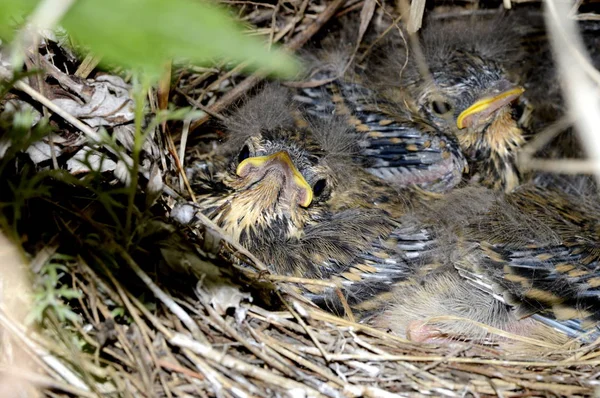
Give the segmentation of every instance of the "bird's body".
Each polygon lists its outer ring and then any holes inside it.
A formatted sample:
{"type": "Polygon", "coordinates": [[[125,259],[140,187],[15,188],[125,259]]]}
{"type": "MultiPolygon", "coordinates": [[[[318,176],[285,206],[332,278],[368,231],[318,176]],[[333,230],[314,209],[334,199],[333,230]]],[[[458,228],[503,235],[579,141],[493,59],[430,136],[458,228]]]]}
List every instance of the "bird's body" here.
{"type": "Polygon", "coordinates": [[[444,270],[412,287],[396,289],[392,306],[376,320],[380,326],[390,328],[399,333],[415,333],[413,322],[427,320],[442,315],[443,307],[451,315],[465,318],[469,321],[433,323],[429,326],[439,335],[480,338],[486,334],[482,328],[473,325],[472,321],[491,325],[497,328],[524,334],[528,333],[521,320],[533,317],[573,337],[596,330],[594,325],[600,320],[600,228],[599,207],[595,201],[525,184],[509,194],[501,195],[484,188],[466,188],[455,192],[412,215],[413,219],[404,223],[416,223],[420,231],[427,230],[433,240],[436,254],[429,250],[428,257],[441,264],[436,269],[444,270]],[[441,309],[422,299],[424,294],[444,300],[441,309]],[[466,305],[470,301],[479,305],[466,305]]]}
{"type": "Polygon", "coordinates": [[[399,34],[394,28],[363,62],[351,64],[336,45],[324,45],[323,56],[312,62],[314,71],[311,80],[331,82],[323,89],[305,88],[296,96],[309,111],[322,117],[334,114],[346,114],[349,122],[361,136],[364,164],[370,172],[401,187],[416,181],[424,189],[444,193],[466,182],[475,181],[498,190],[510,191],[520,184],[521,177],[516,166],[516,152],[525,142],[526,134],[519,121],[523,108],[516,105],[523,91],[508,67],[519,59],[519,47],[515,45],[509,24],[503,18],[476,22],[469,21],[431,22],[411,46],[406,40],[408,33],[399,34]],[[416,174],[429,178],[424,182],[411,177],[416,174]]]}
{"type": "MultiPolygon", "coordinates": [[[[395,220],[410,207],[411,193],[400,195],[396,189],[365,171],[352,161],[356,140],[343,121],[313,124],[303,128],[296,127],[295,112],[285,89],[270,87],[251,100],[227,121],[232,140],[225,146],[230,149],[230,165],[217,176],[222,185],[220,190],[198,198],[202,211],[229,234],[270,266],[270,270],[277,274],[327,280],[336,283],[342,290],[351,306],[360,311],[358,306],[391,289],[394,284],[409,277],[408,259],[401,247],[402,227],[395,220]]],[[[342,308],[334,289],[309,286],[304,290],[306,295],[326,308],[336,311],[342,308]]]]}
{"type": "Polygon", "coordinates": [[[521,57],[519,47],[515,45],[510,23],[504,18],[493,18],[488,20],[430,21],[410,47],[402,37],[392,37],[372,55],[367,66],[370,85],[386,96],[408,104],[424,119],[449,136],[455,137],[461,152],[468,162],[467,177],[491,188],[508,192],[519,185],[521,178],[516,166],[516,152],[525,142],[526,133],[519,123],[521,109],[516,105],[524,90],[509,68],[521,57]]]}
{"type": "MultiPolygon", "coordinates": [[[[373,324],[426,341],[432,330],[418,326],[433,316],[452,315],[470,319],[447,331],[447,324],[436,324],[435,334],[482,340],[488,335],[479,328],[469,326],[474,321],[521,334],[533,333],[539,323],[530,317],[525,321],[520,318],[531,315],[548,322],[556,321],[571,335],[583,332],[599,315],[597,251],[600,234],[597,206],[559,192],[545,191],[533,186],[521,187],[508,194],[481,185],[458,189],[439,198],[409,190],[399,190],[362,169],[352,160],[356,143],[343,118],[324,123],[307,121],[305,129],[297,127],[286,91],[268,88],[230,117],[228,123],[232,139],[228,142],[230,164],[219,176],[223,188],[199,199],[202,211],[268,265],[272,273],[331,281],[340,288],[353,311],[361,315],[371,315],[373,324]]],[[[302,293],[324,308],[341,314],[343,307],[334,289],[310,284],[302,286],[302,293]]]]}

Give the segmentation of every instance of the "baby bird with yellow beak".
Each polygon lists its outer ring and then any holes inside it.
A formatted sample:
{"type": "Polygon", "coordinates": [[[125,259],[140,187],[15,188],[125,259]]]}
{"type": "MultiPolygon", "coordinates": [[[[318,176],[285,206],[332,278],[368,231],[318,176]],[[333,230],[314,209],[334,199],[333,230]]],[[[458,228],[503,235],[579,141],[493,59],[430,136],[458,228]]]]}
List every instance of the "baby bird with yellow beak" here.
{"type": "Polygon", "coordinates": [[[427,231],[436,242],[430,246],[429,258],[448,265],[415,283],[397,287],[387,309],[379,314],[373,323],[420,341],[461,338],[484,339],[490,332],[484,325],[530,337],[541,330],[535,324],[539,321],[571,337],[592,341],[600,336],[600,208],[596,197],[573,196],[557,190],[523,184],[507,195],[499,195],[488,188],[472,186],[456,190],[399,220],[405,225],[412,223],[427,231]]]}
{"type": "MultiPolygon", "coordinates": [[[[221,185],[220,189],[198,198],[202,211],[217,224],[270,267],[270,271],[278,274],[328,280],[337,284],[347,296],[348,303],[357,311],[365,311],[378,306],[373,303],[375,298],[389,291],[394,284],[409,277],[406,253],[414,243],[422,250],[423,242],[408,242],[405,249],[401,250],[401,226],[394,220],[406,210],[409,193],[399,198],[397,190],[355,165],[352,159],[356,140],[345,124],[333,120],[327,123],[307,122],[307,128],[296,127],[290,93],[282,88],[270,86],[253,98],[227,119],[226,123],[230,138],[223,148],[231,163],[216,176],[221,185]]],[[[334,290],[307,285],[306,295],[319,304],[337,313],[341,308],[334,290]]]]}
{"type": "Polygon", "coordinates": [[[368,172],[387,181],[391,184],[400,188],[414,185],[427,192],[443,193],[451,190],[462,183],[463,172],[468,168],[466,160],[453,136],[449,136],[442,131],[426,121],[417,113],[407,108],[405,104],[387,100],[376,91],[366,86],[356,74],[347,73],[342,77],[338,77],[348,60],[343,54],[322,54],[309,80],[330,81],[326,85],[318,87],[307,87],[297,91],[293,99],[299,102],[305,111],[316,117],[326,119],[334,114],[343,119],[350,129],[356,133],[359,150],[355,158],[368,172]]]}
{"type": "Polygon", "coordinates": [[[459,146],[469,163],[469,175],[478,177],[481,183],[492,188],[510,191],[518,185],[520,177],[515,164],[515,152],[525,143],[524,134],[518,123],[519,111],[513,104],[525,91],[508,72],[506,67],[519,57],[518,51],[519,47],[510,31],[510,20],[498,18],[487,20],[432,22],[421,32],[409,49],[407,57],[406,44],[398,37],[393,37],[372,56],[365,71],[372,87],[376,87],[383,98],[405,104],[419,113],[422,117],[447,134],[455,136],[459,146]],[[417,47],[424,57],[418,57],[417,47]]]}

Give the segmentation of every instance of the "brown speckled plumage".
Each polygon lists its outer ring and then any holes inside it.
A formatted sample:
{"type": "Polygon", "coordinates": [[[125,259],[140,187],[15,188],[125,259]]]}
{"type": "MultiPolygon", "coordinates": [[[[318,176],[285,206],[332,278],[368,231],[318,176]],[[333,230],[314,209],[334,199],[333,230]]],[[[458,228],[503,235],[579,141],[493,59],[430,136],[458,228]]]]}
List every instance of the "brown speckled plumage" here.
{"type": "MultiPolygon", "coordinates": [[[[460,316],[505,330],[529,333],[520,321],[531,317],[574,337],[591,330],[600,319],[600,288],[600,208],[593,198],[570,196],[563,192],[540,188],[533,185],[523,185],[507,195],[500,195],[484,188],[466,188],[455,192],[400,221],[406,224],[411,222],[428,229],[435,240],[435,254],[429,253],[439,263],[442,276],[424,279],[422,288],[397,288],[395,303],[377,320],[381,325],[406,314],[411,319],[416,318],[415,311],[407,312],[407,308],[422,308],[421,320],[437,316],[446,309],[448,315],[460,316]],[[435,296],[443,296],[449,281],[455,284],[460,275],[460,288],[453,289],[448,302],[437,307],[421,302],[422,295],[430,291],[435,296]],[[480,302],[479,306],[465,307],[458,304],[465,301],[480,302]],[[466,296],[456,293],[465,289],[466,296]],[[454,300],[458,305],[447,304],[454,300]]],[[[482,331],[465,321],[462,337],[482,338],[482,331]]],[[[455,336],[460,326],[453,325],[445,332],[455,336]]],[[[406,324],[395,329],[399,333],[407,333],[406,324]]]]}
{"type": "MultiPolygon", "coordinates": [[[[414,185],[431,192],[446,192],[461,183],[463,173],[467,167],[466,161],[454,137],[448,136],[420,117],[416,112],[412,112],[402,103],[397,103],[388,100],[361,83],[356,75],[347,75],[331,82],[322,87],[301,89],[294,97],[308,113],[324,119],[328,118],[333,114],[338,115],[357,135],[358,151],[355,158],[368,172],[389,182],[399,188],[414,185]]],[[[330,79],[340,72],[320,65],[320,71],[311,77],[317,80],[330,79]]]]}
{"type": "MultiPolygon", "coordinates": [[[[349,303],[357,308],[362,303],[389,290],[396,282],[406,279],[409,271],[407,257],[400,247],[402,227],[394,220],[405,212],[409,205],[411,193],[399,195],[397,190],[363,170],[353,162],[352,155],[355,149],[352,132],[346,131],[345,123],[334,120],[326,123],[307,120],[304,128],[297,128],[294,120],[280,116],[294,110],[286,89],[270,86],[232,115],[227,123],[232,140],[224,145],[231,161],[230,165],[217,176],[222,185],[221,189],[198,199],[203,212],[267,264],[273,273],[311,278],[326,279],[337,282],[347,296],[349,303]],[[296,170],[314,193],[309,205],[295,194],[303,190],[304,182],[293,180],[296,170]],[[239,171],[246,168],[240,162],[249,162],[254,165],[246,174],[239,171]],[[273,156],[282,157],[287,160],[272,162],[273,156]],[[251,109],[253,118],[245,117],[251,109]]],[[[333,310],[340,304],[332,290],[309,286],[304,293],[318,303],[333,310]]]]}
{"type": "MultiPolygon", "coordinates": [[[[267,264],[273,273],[322,279],[337,283],[356,313],[374,315],[373,323],[402,334],[417,321],[443,314],[461,316],[505,330],[524,334],[533,333],[539,319],[572,335],[580,333],[599,317],[598,264],[600,231],[597,205],[586,200],[529,185],[522,186],[507,194],[480,185],[460,188],[441,196],[396,189],[360,168],[353,160],[355,144],[345,122],[335,118],[326,123],[307,120],[298,128],[296,118],[269,116],[296,113],[286,89],[269,87],[231,116],[228,123],[232,140],[224,145],[223,153],[231,162],[218,176],[222,188],[198,199],[203,212],[267,264]],[[245,114],[250,108],[254,119],[244,125],[245,114]],[[435,307],[436,297],[446,302],[435,307]],[[307,188],[312,192],[312,200],[307,200],[307,188]],[[480,304],[473,307],[464,304],[470,301],[480,304]],[[432,299],[422,300],[428,293],[432,299]]],[[[340,303],[333,289],[307,285],[301,291],[318,304],[335,312],[341,312],[340,303]]],[[[462,338],[483,339],[488,335],[471,323],[443,332],[444,323],[436,325],[436,332],[462,338]]],[[[409,332],[416,336],[427,334],[418,328],[409,332]]]]}
{"type": "MultiPolygon", "coordinates": [[[[355,28],[352,22],[347,26],[340,40],[330,40],[318,54],[307,56],[313,72],[308,79],[314,81],[330,81],[322,88],[303,88],[295,98],[310,112],[325,118],[334,113],[343,115],[360,136],[363,164],[370,172],[400,187],[415,184],[428,191],[447,192],[460,184],[463,178],[472,179],[492,188],[508,192],[518,186],[521,179],[516,166],[516,152],[525,142],[525,134],[518,119],[523,109],[515,104],[522,91],[518,77],[510,73],[510,68],[523,57],[517,35],[513,33],[511,19],[497,16],[485,20],[465,19],[454,21],[429,21],[417,39],[418,47],[409,45],[408,33],[399,34],[395,28],[370,52],[364,61],[349,63],[352,50],[344,47],[355,28]],[[420,63],[417,49],[422,50],[423,58],[420,63]],[[485,107],[476,107],[483,101],[489,101],[485,107]]],[[[365,41],[373,41],[381,32],[375,27],[365,41]]]]}
{"type": "Polygon", "coordinates": [[[383,96],[408,105],[441,131],[456,138],[460,148],[469,163],[468,175],[475,176],[484,185],[509,192],[519,185],[520,178],[515,162],[516,151],[525,143],[525,134],[518,122],[519,109],[513,105],[519,94],[518,79],[510,73],[509,66],[521,57],[519,45],[511,31],[511,22],[504,18],[497,17],[484,20],[430,21],[419,35],[418,43],[423,55],[422,64],[411,47],[406,57],[406,43],[399,37],[392,37],[372,56],[367,68],[369,81],[383,96]],[[489,110],[472,110],[474,105],[488,99],[492,101],[489,110]],[[515,92],[502,100],[502,93],[515,92]],[[461,119],[469,122],[459,126],[461,119]],[[426,65],[428,74],[422,69],[426,65]]]}

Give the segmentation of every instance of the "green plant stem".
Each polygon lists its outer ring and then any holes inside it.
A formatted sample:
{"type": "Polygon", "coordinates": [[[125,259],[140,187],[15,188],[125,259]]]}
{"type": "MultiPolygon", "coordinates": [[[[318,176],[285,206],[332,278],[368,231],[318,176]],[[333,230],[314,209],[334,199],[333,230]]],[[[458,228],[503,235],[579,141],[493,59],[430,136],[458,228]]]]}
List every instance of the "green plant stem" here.
{"type": "Polygon", "coordinates": [[[132,163],[130,171],[129,191],[127,211],[125,230],[125,234],[124,238],[126,242],[130,241],[133,213],[135,202],[135,196],[137,191],[140,154],[146,135],[142,130],[142,123],[144,118],[145,96],[150,86],[149,80],[146,76],[142,75],[139,80],[135,85],[133,96],[135,103],[135,123],[134,142],[132,150],[132,163]]]}

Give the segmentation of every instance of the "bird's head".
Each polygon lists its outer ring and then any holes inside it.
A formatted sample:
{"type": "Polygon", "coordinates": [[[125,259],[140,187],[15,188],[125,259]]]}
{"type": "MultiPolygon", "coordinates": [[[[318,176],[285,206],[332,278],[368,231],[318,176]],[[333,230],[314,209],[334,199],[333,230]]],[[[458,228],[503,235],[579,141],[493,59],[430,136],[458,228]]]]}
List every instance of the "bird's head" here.
{"type": "Polygon", "coordinates": [[[461,50],[457,50],[447,55],[445,64],[429,63],[430,76],[420,77],[415,81],[411,81],[409,87],[420,113],[444,130],[460,134],[476,134],[483,136],[489,127],[500,120],[502,116],[508,114],[512,115],[512,104],[525,92],[523,88],[513,83],[497,62],[492,60],[487,60],[476,54],[461,50]]]}
{"type": "MultiPolygon", "coordinates": [[[[407,198],[402,198],[394,188],[365,171],[353,162],[357,138],[344,119],[331,118],[327,121],[310,121],[294,108],[288,91],[268,86],[225,120],[229,141],[222,146],[230,160],[229,166],[224,168],[218,176],[222,189],[198,200],[203,213],[264,262],[275,273],[313,278],[346,278],[346,286],[353,285],[355,299],[359,301],[366,297],[365,293],[380,285],[365,275],[366,283],[354,276],[376,271],[377,256],[388,256],[387,248],[381,248],[381,240],[387,238],[398,225],[394,218],[403,211],[407,198]],[[358,264],[364,268],[349,272],[350,267],[358,264]],[[366,255],[375,246],[379,248],[377,253],[366,255]]],[[[311,293],[314,297],[329,294],[318,289],[311,293]]]]}
{"type": "Polygon", "coordinates": [[[248,248],[260,250],[262,247],[302,236],[307,225],[317,222],[326,215],[337,194],[344,191],[354,167],[350,155],[354,139],[350,133],[334,124],[310,125],[306,127],[297,127],[291,117],[294,113],[284,91],[268,88],[250,101],[228,120],[228,128],[232,138],[226,145],[231,161],[222,179],[226,192],[210,201],[205,201],[209,206],[208,213],[214,221],[248,248]]]}
{"type": "Polygon", "coordinates": [[[422,81],[417,89],[416,98],[419,111],[442,130],[454,134],[463,152],[468,158],[484,184],[510,191],[519,184],[519,178],[515,163],[515,157],[518,150],[525,142],[524,133],[518,122],[518,111],[513,105],[524,91],[522,87],[511,82],[507,75],[496,61],[484,59],[479,55],[456,50],[448,60],[445,68],[430,68],[432,79],[422,81]]]}
{"type": "Polygon", "coordinates": [[[274,130],[264,131],[247,139],[233,158],[229,174],[224,182],[232,191],[227,204],[222,210],[217,220],[220,225],[248,247],[265,239],[270,240],[285,239],[301,236],[304,226],[322,214],[337,183],[335,168],[328,164],[324,153],[320,150],[311,132],[279,128],[274,130]]]}

